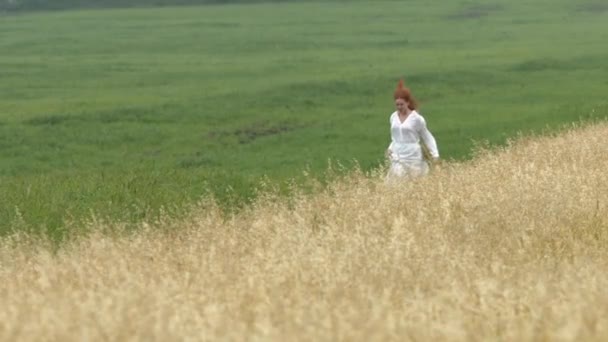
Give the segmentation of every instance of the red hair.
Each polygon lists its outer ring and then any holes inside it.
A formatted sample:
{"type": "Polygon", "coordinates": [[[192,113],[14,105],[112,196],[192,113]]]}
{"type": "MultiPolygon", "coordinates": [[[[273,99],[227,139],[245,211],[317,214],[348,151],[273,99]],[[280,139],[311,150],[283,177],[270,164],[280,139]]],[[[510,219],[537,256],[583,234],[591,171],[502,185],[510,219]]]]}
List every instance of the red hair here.
{"type": "Polygon", "coordinates": [[[418,104],[416,100],[411,93],[410,89],[405,87],[403,79],[401,79],[394,93],[394,98],[395,100],[400,99],[402,99],[408,102],[408,109],[413,110],[417,109],[418,105],[418,104]]]}

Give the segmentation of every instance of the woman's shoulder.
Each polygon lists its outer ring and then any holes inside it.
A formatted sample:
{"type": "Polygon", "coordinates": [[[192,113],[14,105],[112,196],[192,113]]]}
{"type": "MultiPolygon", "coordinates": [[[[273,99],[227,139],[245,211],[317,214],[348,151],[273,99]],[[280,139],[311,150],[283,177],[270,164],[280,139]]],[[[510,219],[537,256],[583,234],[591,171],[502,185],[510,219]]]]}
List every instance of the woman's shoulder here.
{"type": "Polygon", "coordinates": [[[420,128],[426,127],[426,121],[425,119],[419,112],[415,111],[411,114],[413,114],[413,118],[414,124],[417,129],[422,129],[420,128]]]}
{"type": "Polygon", "coordinates": [[[414,110],[412,114],[414,114],[414,117],[416,120],[424,122],[425,120],[424,118],[418,111],[414,110]]]}

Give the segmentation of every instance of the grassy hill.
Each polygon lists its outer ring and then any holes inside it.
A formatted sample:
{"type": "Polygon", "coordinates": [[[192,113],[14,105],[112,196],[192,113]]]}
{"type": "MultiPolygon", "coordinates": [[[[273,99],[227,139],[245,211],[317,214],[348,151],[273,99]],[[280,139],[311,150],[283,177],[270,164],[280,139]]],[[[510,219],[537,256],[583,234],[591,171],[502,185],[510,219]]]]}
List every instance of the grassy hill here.
{"type": "Polygon", "coordinates": [[[607,8],[600,3],[538,0],[508,2],[429,3],[424,1],[392,2],[325,2],[132,9],[88,10],[1,16],[0,21],[0,183],[0,225],[4,231],[16,223],[54,232],[63,228],[65,221],[80,220],[91,215],[136,222],[159,214],[161,206],[177,211],[185,205],[212,193],[227,209],[254,195],[254,188],[265,174],[274,183],[300,177],[305,170],[319,178],[327,168],[328,158],[350,167],[356,159],[365,171],[379,166],[389,141],[387,117],[393,110],[392,91],[399,78],[404,76],[422,105],[421,110],[438,141],[441,154],[446,159],[467,159],[476,140],[500,144],[519,131],[534,132],[584,118],[605,117],[608,110],[607,8]]]}

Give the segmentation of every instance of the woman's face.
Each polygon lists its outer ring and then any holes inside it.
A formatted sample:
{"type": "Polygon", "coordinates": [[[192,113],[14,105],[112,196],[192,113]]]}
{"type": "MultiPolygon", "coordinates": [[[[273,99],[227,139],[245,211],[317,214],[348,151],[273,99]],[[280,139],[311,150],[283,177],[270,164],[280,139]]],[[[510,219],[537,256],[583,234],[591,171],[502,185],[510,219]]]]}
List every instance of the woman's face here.
{"type": "Polygon", "coordinates": [[[395,100],[395,105],[397,110],[401,113],[406,113],[406,109],[407,109],[409,104],[406,100],[399,98],[395,100]]]}

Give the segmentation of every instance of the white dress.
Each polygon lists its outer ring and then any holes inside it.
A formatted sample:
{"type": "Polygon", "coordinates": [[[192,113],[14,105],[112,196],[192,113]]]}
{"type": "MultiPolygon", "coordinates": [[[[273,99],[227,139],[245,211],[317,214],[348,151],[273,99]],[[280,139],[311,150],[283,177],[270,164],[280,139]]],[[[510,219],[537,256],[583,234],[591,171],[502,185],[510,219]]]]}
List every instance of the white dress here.
{"type": "Polygon", "coordinates": [[[433,136],[427,128],[425,119],[416,111],[412,111],[402,124],[399,118],[398,112],[394,112],[390,117],[391,142],[388,148],[388,153],[391,163],[388,176],[416,176],[427,175],[429,167],[424,157],[421,146],[421,141],[426,146],[430,154],[434,158],[438,158],[439,154],[435,138],[433,136]]]}

